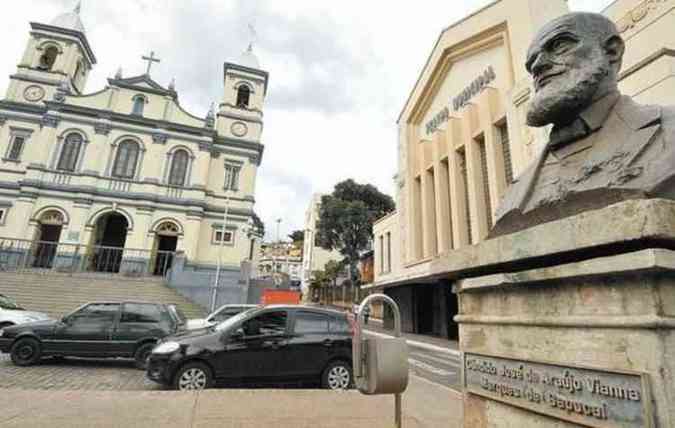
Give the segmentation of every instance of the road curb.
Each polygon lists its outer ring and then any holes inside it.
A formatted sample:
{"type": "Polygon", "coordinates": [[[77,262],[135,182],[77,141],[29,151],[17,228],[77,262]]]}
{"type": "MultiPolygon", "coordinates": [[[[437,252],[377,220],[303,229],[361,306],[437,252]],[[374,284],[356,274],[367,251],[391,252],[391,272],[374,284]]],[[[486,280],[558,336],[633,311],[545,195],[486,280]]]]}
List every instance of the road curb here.
{"type": "MultiPolygon", "coordinates": [[[[444,353],[457,357],[461,357],[461,352],[457,350],[449,348],[442,347],[422,342],[406,339],[409,346],[422,349],[444,353]]],[[[364,333],[367,334],[380,337],[386,337],[391,338],[393,336],[377,332],[370,330],[364,330],[364,333]]]]}

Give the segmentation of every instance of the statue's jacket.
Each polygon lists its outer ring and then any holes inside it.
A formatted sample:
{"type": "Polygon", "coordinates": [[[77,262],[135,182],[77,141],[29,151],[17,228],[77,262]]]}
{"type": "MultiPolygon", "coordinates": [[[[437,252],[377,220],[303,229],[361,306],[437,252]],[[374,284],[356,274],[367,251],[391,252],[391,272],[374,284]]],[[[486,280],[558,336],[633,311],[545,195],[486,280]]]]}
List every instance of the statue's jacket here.
{"type": "Polygon", "coordinates": [[[623,200],[655,198],[675,199],[675,107],[667,107],[640,105],[627,96],[619,96],[602,123],[598,123],[599,130],[562,148],[553,148],[550,141],[529,167],[521,174],[507,191],[496,214],[495,226],[490,233],[490,237],[507,234],[539,224],[574,215],[592,209],[598,209],[623,200]]]}

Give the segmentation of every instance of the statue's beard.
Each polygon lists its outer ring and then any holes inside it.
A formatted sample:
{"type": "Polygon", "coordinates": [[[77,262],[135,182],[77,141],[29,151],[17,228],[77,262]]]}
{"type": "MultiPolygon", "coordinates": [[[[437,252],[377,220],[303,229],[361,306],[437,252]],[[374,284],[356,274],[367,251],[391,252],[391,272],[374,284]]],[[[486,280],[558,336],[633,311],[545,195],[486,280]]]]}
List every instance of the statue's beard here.
{"type": "Polygon", "coordinates": [[[602,58],[597,58],[587,63],[582,69],[571,69],[566,73],[555,78],[537,92],[533,98],[532,102],[527,114],[527,125],[535,127],[540,127],[550,124],[564,125],[572,121],[593,102],[595,96],[610,72],[610,65],[602,58]]]}

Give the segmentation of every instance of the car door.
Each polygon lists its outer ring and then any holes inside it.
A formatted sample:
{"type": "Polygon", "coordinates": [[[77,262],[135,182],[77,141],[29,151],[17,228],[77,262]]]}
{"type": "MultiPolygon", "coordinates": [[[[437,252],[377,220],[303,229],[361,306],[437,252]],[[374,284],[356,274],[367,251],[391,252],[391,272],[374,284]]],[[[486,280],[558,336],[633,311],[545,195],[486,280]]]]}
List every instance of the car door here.
{"type": "Polygon", "coordinates": [[[246,381],[271,381],[284,377],[288,374],[287,361],[288,321],[289,315],[287,310],[272,310],[257,315],[243,322],[241,326],[244,335],[228,344],[228,351],[236,353],[238,357],[236,363],[240,370],[239,377],[246,381]]]}
{"type": "Polygon", "coordinates": [[[299,310],[295,312],[293,329],[288,342],[289,372],[291,377],[310,378],[315,377],[320,374],[327,362],[335,343],[329,331],[331,318],[329,315],[311,311],[299,310]]]}
{"type": "Polygon", "coordinates": [[[162,309],[160,305],[143,303],[123,303],[119,322],[113,332],[112,343],[113,352],[119,356],[133,356],[137,344],[142,341],[149,339],[157,339],[165,336],[171,329],[170,321],[162,315],[162,309]]]}
{"type": "Polygon", "coordinates": [[[68,355],[105,356],[111,352],[111,338],[113,327],[118,318],[120,305],[116,303],[93,303],[85,306],[70,315],[56,327],[54,335],[50,340],[55,351],[68,355]]]}

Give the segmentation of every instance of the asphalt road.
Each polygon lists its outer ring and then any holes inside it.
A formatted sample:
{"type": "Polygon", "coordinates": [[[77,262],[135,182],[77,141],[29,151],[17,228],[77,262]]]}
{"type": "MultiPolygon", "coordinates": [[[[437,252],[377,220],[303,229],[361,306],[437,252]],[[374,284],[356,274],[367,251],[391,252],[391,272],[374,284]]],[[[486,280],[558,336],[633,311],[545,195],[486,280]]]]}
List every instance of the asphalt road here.
{"type": "MultiPolygon", "coordinates": [[[[439,346],[431,346],[425,343],[421,343],[407,337],[409,349],[409,355],[408,359],[410,372],[433,383],[459,391],[461,390],[461,365],[460,356],[458,352],[439,346]]],[[[366,328],[366,334],[391,334],[391,332],[381,329],[377,323],[369,328],[366,328]]]]}
{"type": "Polygon", "coordinates": [[[409,356],[408,360],[411,373],[437,384],[454,389],[459,391],[461,383],[460,376],[460,368],[461,366],[460,357],[445,352],[441,352],[417,347],[409,344],[409,356]]]}

